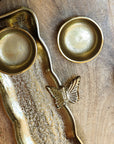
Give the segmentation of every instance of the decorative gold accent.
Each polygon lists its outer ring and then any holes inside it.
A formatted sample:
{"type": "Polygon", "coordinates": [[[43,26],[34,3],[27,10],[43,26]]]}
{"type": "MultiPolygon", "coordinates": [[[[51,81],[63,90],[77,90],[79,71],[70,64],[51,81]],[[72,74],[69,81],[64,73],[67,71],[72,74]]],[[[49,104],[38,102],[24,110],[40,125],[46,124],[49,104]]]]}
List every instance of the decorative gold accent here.
{"type": "MultiPolygon", "coordinates": [[[[21,87],[24,92],[25,89],[26,84],[24,83],[23,76],[27,77],[28,75],[32,75],[32,71],[33,69],[36,73],[39,72],[37,76],[37,80],[35,83],[37,87],[37,81],[41,83],[41,87],[38,85],[38,97],[43,96],[43,91],[47,95],[49,94],[45,88],[46,85],[52,85],[56,87],[57,88],[61,87],[61,83],[59,79],[54,72],[52,68],[51,58],[50,57],[49,52],[43,40],[41,39],[39,31],[39,27],[38,23],[37,18],[33,11],[27,8],[22,8],[6,14],[2,16],[0,16],[0,30],[4,30],[3,29],[8,27],[17,29],[20,28],[25,30],[32,35],[36,42],[38,49],[37,57],[36,61],[39,69],[36,70],[35,68],[36,63],[27,71],[25,75],[24,74],[16,75],[9,76],[3,73],[0,74],[0,92],[6,110],[9,116],[12,121],[14,126],[17,143],[22,144],[36,144],[31,134],[30,125],[34,123],[35,122],[28,123],[29,120],[26,115],[26,110],[28,110],[28,114],[30,112],[31,116],[35,117],[34,116],[33,114],[38,115],[38,111],[36,107],[37,103],[38,102],[34,100],[34,94],[30,96],[28,92],[26,101],[21,102],[22,98],[22,95],[19,97],[18,96],[16,92],[19,88],[15,88],[13,80],[16,81],[18,78],[18,80],[22,79],[23,80],[21,84],[23,84],[21,87]],[[34,107],[32,115],[31,113],[32,109],[29,110],[25,108],[27,107],[28,109],[29,102],[30,104],[33,109],[34,107]],[[21,104],[19,103],[19,99],[20,99],[21,104]],[[44,90],[39,90],[42,89],[44,90]]],[[[67,138],[72,139],[74,139],[75,143],[78,144],[82,144],[82,142],[78,136],[77,133],[75,120],[68,106],[66,105],[65,105],[61,107],[60,112],[64,122],[66,126],[65,129],[66,134],[67,138]]],[[[78,89],[78,87],[79,79],[74,79],[68,87],[66,85],[65,88],[66,88],[68,93],[67,96],[68,101],[75,102],[78,98],[78,91],[77,89],[77,94],[74,95],[77,97],[72,97],[72,93],[75,88],[78,89]]],[[[8,70],[6,73],[10,73],[8,70]]],[[[33,127],[31,128],[35,129],[37,128],[33,127]]],[[[31,77],[34,79],[34,76],[31,77]]],[[[28,69],[30,66],[29,64],[28,69]]],[[[24,72],[24,68],[23,71],[21,72],[24,72]]],[[[23,93],[22,90],[21,93],[23,93]]]]}
{"type": "Polygon", "coordinates": [[[74,103],[79,100],[79,88],[80,76],[77,77],[71,81],[70,85],[68,86],[64,86],[58,89],[56,88],[47,86],[47,88],[50,93],[55,99],[56,104],[57,108],[60,108],[67,104],[69,102],[74,103]]]}
{"type": "Polygon", "coordinates": [[[61,53],[66,59],[71,61],[73,62],[80,63],[84,63],[93,60],[100,52],[103,46],[103,34],[101,29],[97,23],[91,19],[87,17],[76,17],[71,19],[62,25],[58,33],[58,36],[57,41],[59,49],[61,53]]]}

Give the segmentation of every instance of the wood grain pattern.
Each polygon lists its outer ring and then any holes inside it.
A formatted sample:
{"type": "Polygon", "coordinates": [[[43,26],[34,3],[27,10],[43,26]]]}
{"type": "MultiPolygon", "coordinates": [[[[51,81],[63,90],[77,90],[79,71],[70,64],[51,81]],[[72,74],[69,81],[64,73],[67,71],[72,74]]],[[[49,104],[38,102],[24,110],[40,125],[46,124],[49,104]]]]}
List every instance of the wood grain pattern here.
{"type": "MultiPolygon", "coordinates": [[[[114,32],[113,27],[114,29],[114,21],[113,23],[114,16],[113,11],[114,7],[112,6],[113,2],[106,0],[83,0],[85,1],[77,0],[33,0],[35,1],[29,0],[0,0],[0,15],[21,6],[26,6],[34,10],[37,15],[40,25],[40,30],[41,36],[47,45],[49,49],[51,56],[54,70],[62,82],[63,84],[70,78],[75,75],[81,75],[80,94],[80,101],[76,104],[70,106],[75,118],[77,124],[78,134],[84,143],[85,144],[114,144],[113,133],[113,126],[114,112],[113,108],[114,104],[114,59],[114,49],[113,44],[114,46],[113,40],[114,32]],[[57,37],[57,33],[60,27],[65,21],[74,16],[87,16],[95,20],[99,24],[103,31],[104,35],[104,46],[102,51],[100,55],[94,60],[90,62],[83,64],[76,64],[68,61],[62,56],[58,50],[57,45],[56,39],[57,37]]],[[[10,122],[6,116],[0,102],[0,144],[14,144],[14,138],[13,133],[12,126],[10,122]]]]}

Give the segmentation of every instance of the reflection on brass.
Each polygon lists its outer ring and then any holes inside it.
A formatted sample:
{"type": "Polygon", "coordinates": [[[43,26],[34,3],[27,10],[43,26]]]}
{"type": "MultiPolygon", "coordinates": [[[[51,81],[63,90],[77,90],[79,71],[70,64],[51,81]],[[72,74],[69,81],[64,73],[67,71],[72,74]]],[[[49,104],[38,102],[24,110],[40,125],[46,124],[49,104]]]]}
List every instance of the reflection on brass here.
{"type": "Polygon", "coordinates": [[[103,34],[100,28],[96,22],[89,18],[85,17],[75,17],[77,18],[73,18],[65,23],[66,24],[63,24],[59,31],[57,40],[59,49],[63,56],[67,59],[73,62],[80,63],[84,63],[89,61],[95,58],[100,52],[102,48],[103,44],[103,34]]]}
{"type": "Polygon", "coordinates": [[[37,51],[37,48],[36,43],[33,37],[28,32],[23,29],[19,28],[12,28],[8,27],[10,28],[6,28],[0,31],[0,67],[0,71],[7,74],[15,74],[25,72],[33,63],[34,62],[37,51]]]}
{"type": "Polygon", "coordinates": [[[79,88],[80,76],[77,77],[71,81],[70,85],[68,86],[64,86],[58,89],[53,87],[49,87],[49,85],[47,88],[51,94],[55,99],[57,107],[58,108],[60,108],[65,105],[69,102],[74,103],[79,100],[79,88]]]}
{"type": "MultiPolygon", "coordinates": [[[[34,84],[32,81],[31,86],[37,84],[41,83],[41,87],[38,85],[37,92],[39,97],[43,95],[49,94],[45,88],[48,85],[53,86],[58,89],[59,96],[56,96],[51,87],[48,87],[48,89],[52,94],[55,98],[58,106],[61,106],[60,113],[62,118],[65,125],[65,129],[66,137],[73,140],[75,144],[83,144],[77,134],[76,124],[73,116],[67,104],[67,100],[68,101],[73,103],[78,100],[78,86],[80,79],[80,77],[75,78],[70,84],[70,85],[63,88],[59,89],[61,87],[61,83],[59,79],[54,72],[52,68],[52,65],[50,57],[49,52],[44,42],[40,37],[38,21],[34,12],[27,8],[22,8],[17,10],[16,10],[7,14],[0,16],[0,35],[1,39],[4,38],[4,43],[6,36],[14,31],[23,34],[23,36],[27,38],[27,41],[30,40],[31,46],[26,57],[27,59],[22,58],[21,61],[18,56],[14,62],[13,57],[9,57],[5,52],[5,54],[0,52],[1,55],[0,58],[0,69],[2,73],[0,73],[0,92],[6,110],[9,116],[12,121],[14,126],[16,139],[18,144],[36,144],[32,134],[32,130],[37,127],[33,125],[31,131],[30,126],[34,123],[34,121],[28,122],[28,113],[26,113],[26,110],[31,113],[30,118],[35,116],[33,115],[34,113],[37,118],[38,114],[38,110],[36,107],[38,100],[34,99],[34,94],[30,96],[30,92],[36,90],[31,87],[27,90],[28,84],[24,84],[23,75],[28,79],[28,75],[34,79],[32,73],[33,71],[36,79],[37,76],[37,81],[35,78],[34,84]],[[33,62],[36,52],[36,48],[35,43],[37,44],[38,50],[35,64],[29,70],[22,74],[9,76],[3,73],[12,74],[16,74],[24,71],[28,69],[33,62]],[[16,91],[18,91],[18,87],[15,87],[14,84],[17,80],[20,85],[23,91],[21,91],[21,96],[17,95],[16,91]],[[28,91],[26,101],[22,100],[19,104],[19,99],[25,98],[24,93],[25,95],[28,91]],[[29,104],[33,109],[27,110],[29,104]],[[62,104],[59,103],[58,99],[62,99],[62,104]],[[36,70],[36,63],[38,68],[36,70]],[[63,95],[64,92],[68,94],[63,95]],[[19,82],[19,81],[23,81],[20,83],[19,82]],[[33,113],[30,112],[33,110],[33,113]]],[[[0,47],[0,51],[5,49],[0,47]]],[[[15,59],[15,53],[13,53],[15,59]]],[[[35,117],[35,123],[37,119],[35,117]]]]}

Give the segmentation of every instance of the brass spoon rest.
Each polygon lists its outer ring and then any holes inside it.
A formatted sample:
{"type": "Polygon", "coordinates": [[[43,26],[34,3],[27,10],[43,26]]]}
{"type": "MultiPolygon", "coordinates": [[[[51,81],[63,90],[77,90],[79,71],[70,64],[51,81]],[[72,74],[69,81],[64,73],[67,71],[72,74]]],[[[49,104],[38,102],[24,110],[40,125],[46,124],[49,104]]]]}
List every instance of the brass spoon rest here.
{"type": "MultiPolygon", "coordinates": [[[[16,136],[17,143],[30,144],[35,144],[38,139],[38,135],[36,135],[36,141],[34,141],[34,136],[31,129],[33,129],[28,121],[29,121],[28,116],[26,112],[27,109],[30,101],[32,101],[32,105],[34,106],[35,113],[38,113],[37,109],[37,105],[38,99],[35,102],[34,95],[27,95],[27,104],[22,103],[18,100],[21,100],[25,96],[18,97],[18,96],[16,92],[17,91],[19,90],[15,88],[15,81],[21,79],[23,83],[23,87],[20,89],[27,89],[27,87],[25,83],[24,84],[23,76],[25,77],[29,75],[31,75],[33,80],[34,78],[32,74],[32,70],[34,69],[34,75],[36,75],[37,79],[34,83],[39,85],[38,86],[38,96],[43,95],[42,93],[44,93],[49,100],[52,99],[50,95],[47,90],[48,89],[50,93],[51,91],[51,87],[55,87],[58,91],[62,85],[59,79],[54,72],[52,68],[52,65],[48,49],[43,41],[40,36],[38,22],[36,16],[33,12],[33,11],[27,8],[23,8],[19,9],[4,15],[0,17],[0,30],[4,30],[3,29],[8,27],[13,28],[20,28],[25,30],[30,33],[36,42],[38,51],[37,52],[36,60],[35,64],[31,66],[29,70],[22,74],[9,76],[5,74],[0,73],[0,93],[2,97],[3,102],[7,112],[14,125],[16,136]],[[35,66],[38,64],[38,68],[37,70],[35,66]],[[35,74],[39,72],[39,75],[35,74]],[[50,87],[45,88],[49,85],[50,87]]],[[[67,138],[72,140],[73,139],[75,143],[79,144],[83,144],[82,143],[80,139],[77,134],[76,125],[74,118],[70,110],[67,105],[67,101],[65,101],[58,111],[60,113],[65,126],[65,130],[66,136],[67,138]]],[[[76,77],[71,84],[76,83],[76,90],[78,87],[78,80],[76,77]]],[[[48,103],[45,105],[44,103],[44,107],[49,104],[48,103]]],[[[30,94],[30,91],[28,90],[29,94],[30,94]]],[[[34,122],[37,123],[37,121],[34,122]]]]}

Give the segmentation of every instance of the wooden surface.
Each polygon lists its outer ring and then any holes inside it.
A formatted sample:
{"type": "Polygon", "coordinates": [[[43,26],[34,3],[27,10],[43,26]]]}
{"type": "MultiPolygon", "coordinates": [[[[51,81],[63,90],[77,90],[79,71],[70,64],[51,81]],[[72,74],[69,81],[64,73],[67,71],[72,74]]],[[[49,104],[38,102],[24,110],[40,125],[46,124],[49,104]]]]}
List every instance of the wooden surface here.
{"type": "MultiPolygon", "coordinates": [[[[45,42],[49,49],[51,56],[54,70],[60,79],[63,84],[70,78],[75,75],[81,75],[80,94],[80,101],[76,104],[70,106],[75,118],[77,124],[78,134],[84,143],[85,144],[114,144],[113,125],[114,113],[113,109],[114,103],[114,48],[114,41],[113,43],[114,35],[114,1],[112,0],[67,0],[33,0],[35,1],[29,0],[0,0],[0,15],[9,11],[20,7],[21,6],[26,6],[34,10],[38,18],[40,25],[40,30],[41,36],[45,42]],[[56,41],[57,35],[59,28],[65,21],[74,16],[87,16],[95,20],[99,24],[103,31],[104,35],[104,44],[103,49],[99,56],[94,60],[90,62],[83,64],[77,64],[70,62],[63,57],[58,50],[56,41]]],[[[15,144],[14,139],[12,127],[11,123],[8,119],[3,110],[1,103],[0,104],[0,144],[15,144]]]]}

